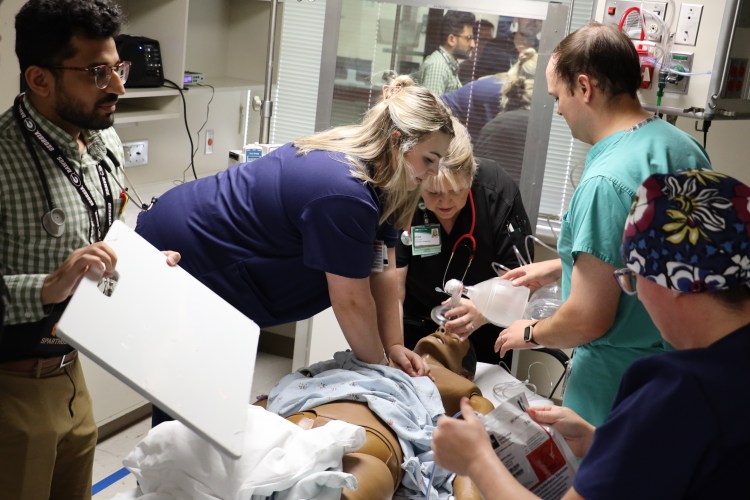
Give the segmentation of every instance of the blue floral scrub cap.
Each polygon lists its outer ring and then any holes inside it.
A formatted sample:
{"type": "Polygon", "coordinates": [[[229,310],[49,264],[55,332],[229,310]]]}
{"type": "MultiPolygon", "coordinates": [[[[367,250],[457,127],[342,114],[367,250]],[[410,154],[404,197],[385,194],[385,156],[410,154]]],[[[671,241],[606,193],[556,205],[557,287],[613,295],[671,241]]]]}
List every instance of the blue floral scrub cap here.
{"type": "Polygon", "coordinates": [[[750,284],[750,187],[726,175],[708,170],[688,170],[669,174],[655,174],[646,179],[638,189],[625,226],[621,251],[628,268],[664,287],[687,293],[724,290],[750,284]]]}

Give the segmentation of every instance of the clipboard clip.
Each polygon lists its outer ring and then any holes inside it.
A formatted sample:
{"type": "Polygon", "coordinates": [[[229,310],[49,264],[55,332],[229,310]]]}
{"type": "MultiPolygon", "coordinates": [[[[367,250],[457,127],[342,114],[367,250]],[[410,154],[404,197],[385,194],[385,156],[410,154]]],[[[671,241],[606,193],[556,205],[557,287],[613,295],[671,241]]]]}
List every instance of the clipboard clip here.
{"type": "Polygon", "coordinates": [[[116,288],[120,278],[119,272],[115,270],[108,276],[103,276],[99,281],[97,285],[97,289],[103,294],[108,297],[112,296],[116,288]]]}

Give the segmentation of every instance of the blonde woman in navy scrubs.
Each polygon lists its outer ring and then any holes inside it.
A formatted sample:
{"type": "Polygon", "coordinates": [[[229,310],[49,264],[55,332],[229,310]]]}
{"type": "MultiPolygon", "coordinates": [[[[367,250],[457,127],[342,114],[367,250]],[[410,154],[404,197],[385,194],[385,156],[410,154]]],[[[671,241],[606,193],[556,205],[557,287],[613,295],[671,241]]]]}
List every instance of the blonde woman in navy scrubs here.
{"type": "Polygon", "coordinates": [[[181,266],[262,327],[305,319],[331,306],[345,337],[357,358],[370,364],[388,361],[413,376],[427,373],[422,359],[404,346],[397,289],[395,247],[400,229],[408,225],[419,198],[419,183],[437,173],[441,158],[445,155],[454,134],[449,110],[429,90],[415,86],[409,77],[399,77],[385,90],[386,97],[369,111],[360,124],[338,127],[290,143],[254,162],[237,165],[215,175],[178,186],[164,194],[150,211],[140,214],[136,230],[157,247],[176,250],[182,254],[181,266]]]}

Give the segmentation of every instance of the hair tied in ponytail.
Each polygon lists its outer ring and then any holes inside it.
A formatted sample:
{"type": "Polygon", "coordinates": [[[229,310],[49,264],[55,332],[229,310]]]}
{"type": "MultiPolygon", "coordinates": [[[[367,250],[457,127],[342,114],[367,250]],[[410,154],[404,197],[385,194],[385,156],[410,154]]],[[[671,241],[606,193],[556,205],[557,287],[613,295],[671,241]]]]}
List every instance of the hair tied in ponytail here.
{"type": "Polygon", "coordinates": [[[384,85],[382,90],[383,94],[383,99],[388,100],[399,93],[403,87],[402,85],[384,85]]]}

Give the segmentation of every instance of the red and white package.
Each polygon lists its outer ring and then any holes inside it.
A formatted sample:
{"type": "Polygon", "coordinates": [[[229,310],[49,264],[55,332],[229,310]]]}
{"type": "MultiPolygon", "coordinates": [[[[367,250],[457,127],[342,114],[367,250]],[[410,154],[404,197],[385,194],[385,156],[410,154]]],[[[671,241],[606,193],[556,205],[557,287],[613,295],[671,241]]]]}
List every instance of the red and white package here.
{"type": "Polygon", "coordinates": [[[520,393],[497,406],[494,410],[483,418],[484,424],[488,432],[495,452],[506,467],[522,485],[538,496],[546,500],[557,500],[563,496],[572,485],[578,466],[578,462],[563,437],[549,427],[538,424],[527,414],[528,402],[524,394],[520,393]]]}

